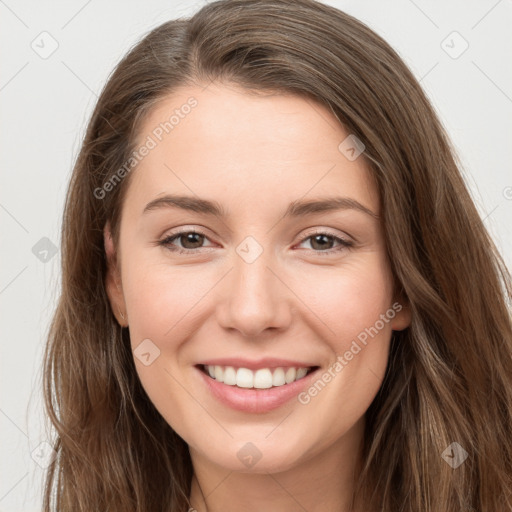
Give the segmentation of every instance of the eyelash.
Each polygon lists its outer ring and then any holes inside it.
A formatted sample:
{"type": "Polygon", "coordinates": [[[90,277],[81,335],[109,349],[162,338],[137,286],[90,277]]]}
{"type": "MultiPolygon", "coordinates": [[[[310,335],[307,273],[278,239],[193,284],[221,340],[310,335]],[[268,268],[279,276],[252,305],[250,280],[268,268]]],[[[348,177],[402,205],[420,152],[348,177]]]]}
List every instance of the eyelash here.
{"type": "MultiPolygon", "coordinates": [[[[173,241],[186,234],[195,234],[203,236],[207,238],[206,234],[195,230],[184,230],[168,236],[158,242],[158,245],[164,246],[171,251],[180,254],[186,254],[191,255],[201,251],[204,248],[188,249],[182,249],[178,247],[174,247],[170,245],[173,241]]],[[[315,253],[321,255],[330,255],[352,247],[353,243],[328,232],[318,231],[309,234],[301,240],[300,244],[311,238],[320,235],[324,235],[331,238],[340,243],[339,247],[326,250],[318,250],[310,249],[315,253]]]]}

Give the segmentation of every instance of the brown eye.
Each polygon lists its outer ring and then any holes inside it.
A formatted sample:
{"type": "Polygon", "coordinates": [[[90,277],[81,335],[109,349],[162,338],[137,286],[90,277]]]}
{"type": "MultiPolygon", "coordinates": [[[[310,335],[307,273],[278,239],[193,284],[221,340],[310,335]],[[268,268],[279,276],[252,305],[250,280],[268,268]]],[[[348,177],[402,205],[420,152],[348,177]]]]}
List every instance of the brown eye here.
{"type": "Polygon", "coordinates": [[[311,244],[312,248],[318,250],[322,250],[331,249],[334,242],[334,237],[324,234],[320,234],[309,237],[311,240],[311,244]]]}
{"type": "Polygon", "coordinates": [[[181,246],[186,249],[195,249],[202,246],[205,237],[199,233],[193,232],[188,232],[180,234],[175,237],[177,239],[181,242],[181,246]]]}
{"type": "Polygon", "coordinates": [[[309,241],[311,248],[316,254],[325,255],[336,253],[348,248],[352,247],[353,243],[347,240],[326,232],[318,232],[310,235],[302,240],[301,244],[309,241]]]}
{"type": "Polygon", "coordinates": [[[185,254],[189,254],[194,253],[208,246],[203,246],[205,240],[208,240],[205,234],[194,231],[181,231],[165,238],[158,243],[170,250],[185,254]]]}

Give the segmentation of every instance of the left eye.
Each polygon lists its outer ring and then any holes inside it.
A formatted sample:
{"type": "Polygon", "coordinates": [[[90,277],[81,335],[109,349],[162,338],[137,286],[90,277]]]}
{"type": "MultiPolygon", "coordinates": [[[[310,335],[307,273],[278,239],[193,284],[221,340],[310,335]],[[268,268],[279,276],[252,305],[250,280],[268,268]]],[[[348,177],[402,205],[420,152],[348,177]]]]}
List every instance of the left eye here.
{"type": "Polygon", "coordinates": [[[301,244],[309,240],[312,248],[317,249],[319,250],[314,252],[329,253],[339,251],[345,248],[352,246],[352,243],[347,240],[341,238],[328,233],[323,233],[315,233],[305,238],[301,243],[301,244]],[[337,248],[325,247],[331,245],[336,242],[340,244],[337,248]],[[329,238],[331,241],[330,243],[329,238]]]}
{"type": "MultiPolygon", "coordinates": [[[[159,242],[159,245],[165,246],[170,250],[185,254],[189,254],[197,252],[201,248],[204,241],[208,239],[204,233],[193,231],[183,231],[169,236],[159,242]],[[178,239],[181,245],[177,247],[173,243],[178,239]]],[[[310,244],[314,252],[321,254],[328,254],[342,250],[352,246],[352,242],[328,233],[318,232],[310,235],[303,239],[299,245],[311,240],[310,244]],[[339,247],[329,247],[337,242],[339,247]]]]}

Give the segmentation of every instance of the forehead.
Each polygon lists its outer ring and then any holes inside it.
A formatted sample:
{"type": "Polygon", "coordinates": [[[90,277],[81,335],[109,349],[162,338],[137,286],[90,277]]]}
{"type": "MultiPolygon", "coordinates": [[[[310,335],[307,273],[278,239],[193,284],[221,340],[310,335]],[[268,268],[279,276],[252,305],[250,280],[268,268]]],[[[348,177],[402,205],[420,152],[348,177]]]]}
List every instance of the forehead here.
{"type": "Polygon", "coordinates": [[[261,211],[264,206],[272,206],[306,196],[346,195],[356,199],[374,211],[378,212],[378,195],[362,155],[354,160],[347,158],[346,147],[349,134],[325,106],[300,96],[289,94],[257,94],[235,86],[212,83],[208,87],[190,86],[180,88],[159,102],[144,120],[138,134],[136,147],[152,147],[140,160],[133,174],[126,201],[136,204],[137,210],[142,210],[148,201],[166,193],[184,193],[212,199],[235,208],[243,206],[261,211]]]}

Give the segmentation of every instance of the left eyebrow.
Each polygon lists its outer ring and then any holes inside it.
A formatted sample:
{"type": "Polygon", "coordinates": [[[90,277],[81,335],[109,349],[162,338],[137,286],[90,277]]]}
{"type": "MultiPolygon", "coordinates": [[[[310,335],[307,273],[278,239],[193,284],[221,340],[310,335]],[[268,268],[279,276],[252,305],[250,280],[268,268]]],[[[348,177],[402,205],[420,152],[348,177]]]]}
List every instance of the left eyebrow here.
{"type": "Polygon", "coordinates": [[[331,197],[333,198],[318,199],[306,201],[295,201],[290,203],[283,217],[297,217],[329,211],[344,210],[351,209],[359,211],[377,219],[380,217],[367,207],[354,199],[346,197],[331,197]]]}
{"type": "MultiPolygon", "coordinates": [[[[332,197],[330,198],[321,198],[313,200],[299,200],[291,202],[285,212],[282,218],[291,217],[300,217],[330,211],[353,209],[359,211],[377,219],[380,217],[367,207],[354,199],[346,197],[332,197]]],[[[190,196],[172,195],[167,195],[153,200],[146,205],[143,211],[144,214],[150,211],[162,208],[177,208],[198,213],[205,214],[221,218],[228,218],[228,213],[221,204],[217,202],[190,196]]]]}

